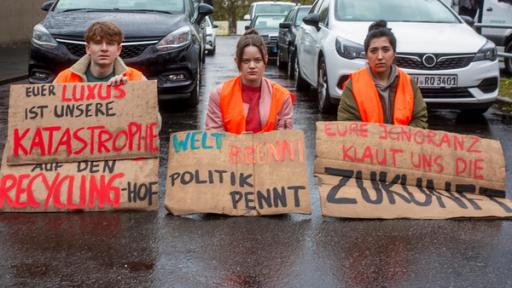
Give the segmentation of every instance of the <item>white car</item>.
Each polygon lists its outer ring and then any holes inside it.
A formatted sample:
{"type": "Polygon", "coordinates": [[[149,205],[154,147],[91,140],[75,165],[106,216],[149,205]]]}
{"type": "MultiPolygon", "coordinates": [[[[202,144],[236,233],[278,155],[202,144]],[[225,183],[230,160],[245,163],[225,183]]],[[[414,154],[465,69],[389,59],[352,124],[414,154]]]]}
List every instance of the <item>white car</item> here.
{"type": "Polygon", "coordinates": [[[450,8],[438,0],[317,0],[303,22],[297,36],[296,79],[297,90],[301,90],[310,85],[316,87],[320,112],[332,111],[341,95],[343,84],[352,72],[366,65],[366,61],[363,45],[370,23],[380,19],[388,20],[388,25],[397,38],[396,64],[415,78],[429,108],[443,108],[470,109],[483,114],[493,103],[498,95],[499,68],[495,44],[479,35],[469,26],[450,8]]]}
{"type": "Polygon", "coordinates": [[[206,52],[210,55],[214,55],[216,51],[216,33],[215,29],[219,27],[217,25],[213,23],[213,19],[209,16],[205,18],[205,25],[206,39],[205,48],[206,52]]]}
{"type": "Polygon", "coordinates": [[[287,15],[289,11],[294,8],[296,4],[291,2],[271,1],[262,1],[258,2],[253,2],[250,6],[248,13],[244,16],[244,20],[252,20],[256,15],[265,14],[278,14],[287,15]]]}

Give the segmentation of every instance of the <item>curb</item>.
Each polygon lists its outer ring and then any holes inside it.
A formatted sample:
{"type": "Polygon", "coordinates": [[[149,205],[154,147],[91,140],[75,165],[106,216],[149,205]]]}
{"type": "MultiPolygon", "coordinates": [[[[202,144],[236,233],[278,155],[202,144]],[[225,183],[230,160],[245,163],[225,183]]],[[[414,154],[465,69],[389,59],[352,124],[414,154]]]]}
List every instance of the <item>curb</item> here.
{"type": "Polygon", "coordinates": [[[497,97],[497,101],[495,102],[499,102],[508,104],[512,104],[512,99],[504,97],[498,96],[497,97]]]}
{"type": "Polygon", "coordinates": [[[23,75],[21,76],[16,76],[11,78],[0,80],[0,85],[3,85],[27,79],[28,77],[28,75],[23,75]]]}

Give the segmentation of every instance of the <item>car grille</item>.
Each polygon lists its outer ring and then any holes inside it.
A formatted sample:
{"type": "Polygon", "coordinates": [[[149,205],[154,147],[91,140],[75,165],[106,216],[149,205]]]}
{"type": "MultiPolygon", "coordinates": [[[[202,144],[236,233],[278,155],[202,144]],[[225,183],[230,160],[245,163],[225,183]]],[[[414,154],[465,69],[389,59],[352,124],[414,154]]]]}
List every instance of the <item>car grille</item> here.
{"type": "Polygon", "coordinates": [[[473,98],[473,95],[469,92],[467,88],[420,88],[420,90],[424,99],[428,99],[457,98],[473,98]]]}
{"type": "Polygon", "coordinates": [[[475,56],[471,54],[466,54],[462,55],[458,54],[431,54],[435,59],[435,64],[427,63],[431,65],[426,65],[423,60],[426,54],[398,54],[396,57],[396,62],[397,66],[407,69],[426,70],[444,70],[457,69],[467,67],[471,63],[475,56]]]}
{"type": "MultiPolygon", "coordinates": [[[[146,42],[138,42],[133,44],[129,42],[123,43],[123,48],[120,55],[121,59],[128,59],[137,57],[141,55],[147,47],[151,46],[157,43],[157,41],[148,41],[146,42]]],[[[85,42],[73,41],[58,39],[57,41],[65,46],[68,51],[73,55],[77,57],[81,57],[85,55],[85,42]]]]}
{"type": "Polygon", "coordinates": [[[270,36],[270,37],[267,35],[263,35],[261,36],[263,40],[266,45],[272,47],[277,45],[278,36],[270,36]]]}

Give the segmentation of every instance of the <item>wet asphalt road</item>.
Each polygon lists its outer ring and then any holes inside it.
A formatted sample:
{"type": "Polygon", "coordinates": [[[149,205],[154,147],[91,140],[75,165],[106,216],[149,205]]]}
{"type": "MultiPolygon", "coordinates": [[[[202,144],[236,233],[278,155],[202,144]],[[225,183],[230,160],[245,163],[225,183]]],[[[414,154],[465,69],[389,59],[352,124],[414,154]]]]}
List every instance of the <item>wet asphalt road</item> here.
{"type": "MultiPolygon", "coordinates": [[[[96,213],[0,214],[0,287],[84,287],[292,287],[512,287],[512,222],[495,220],[443,220],[417,221],[413,220],[359,221],[321,217],[317,190],[312,187],[313,215],[291,215],[253,218],[200,215],[188,217],[176,217],[166,214],[161,193],[161,211],[150,213],[96,213]]],[[[160,189],[164,191],[165,168],[167,163],[168,132],[203,128],[208,92],[223,81],[237,74],[233,59],[236,37],[218,38],[217,56],[207,58],[203,74],[202,99],[197,109],[187,109],[175,102],[160,103],[162,115],[160,189]]],[[[430,128],[477,135],[501,140],[507,160],[507,178],[512,180],[512,117],[491,109],[484,117],[463,117],[452,111],[432,112],[429,116],[430,128]]],[[[314,122],[318,120],[335,120],[335,115],[319,115],[311,95],[297,94],[294,119],[294,126],[305,131],[310,165],[314,158],[314,122]]],[[[0,151],[5,143],[8,86],[0,86],[0,151]]],[[[269,66],[265,75],[289,88],[293,88],[293,82],[274,66],[269,66]]],[[[508,198],[512,198],[512,182],[507,183],[508,198]]]]}

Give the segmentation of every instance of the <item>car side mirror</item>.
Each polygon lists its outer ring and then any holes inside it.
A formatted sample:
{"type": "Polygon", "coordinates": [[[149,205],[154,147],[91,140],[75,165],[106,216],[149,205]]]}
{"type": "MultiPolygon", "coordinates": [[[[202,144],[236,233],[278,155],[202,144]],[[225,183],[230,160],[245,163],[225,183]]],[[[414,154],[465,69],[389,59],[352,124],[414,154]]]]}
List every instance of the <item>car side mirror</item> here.
{"type": "Polygon", "coordinates": [[[304,24],[309,25],[315,27],[317,31],[320,29],[319,25],[320,21],[319,17],[320,18],[319,14],[314,13],[308,15],[303,18],[303,23],[306,23],[304,24]]]}
{"type": "Polygon", "coordinates": [[[460,15],[460,16],[466,24],[467,24],[472,27],[474,26],[475,22],[471,17],[464,15],[460,15]]]}
{"type": "Polygon", "coordinates": [[[55,1],[47,1],[43,3],[41,7],[42,10],[48,12],[51,8],[53,5],[55,1]]]}
{"type": "Polygon", "coordinates": [[[245,30],[249,30],[251,28],[250,25],[246,25],[245,28],[245,30]]]}
{"type": "Polygon", "coordinates": [[[250,20],[250,18],[249,14],[245,14],[247,15],[244,15],[243,20],[250,20]]]}
{"type": "Polygon", "coordinates": [[[197,23],[195,24],[200,24],[205,18],[207,16],[213,13],[213,7],[207,4],[202,3],[198,5],[198,16],[195,21],[197,23]]]}
{"type": "Polygon", "coordinates": [[[279,28],[286,29],[290,29],[291,27],[291,22],[282,22],[280,23],[279,24],[279,28]]]}
{"type": "Polygon", "coordinates": [[[218,28],[219,26],[217,24],[213,24],[213,28],[218,28]]]}

